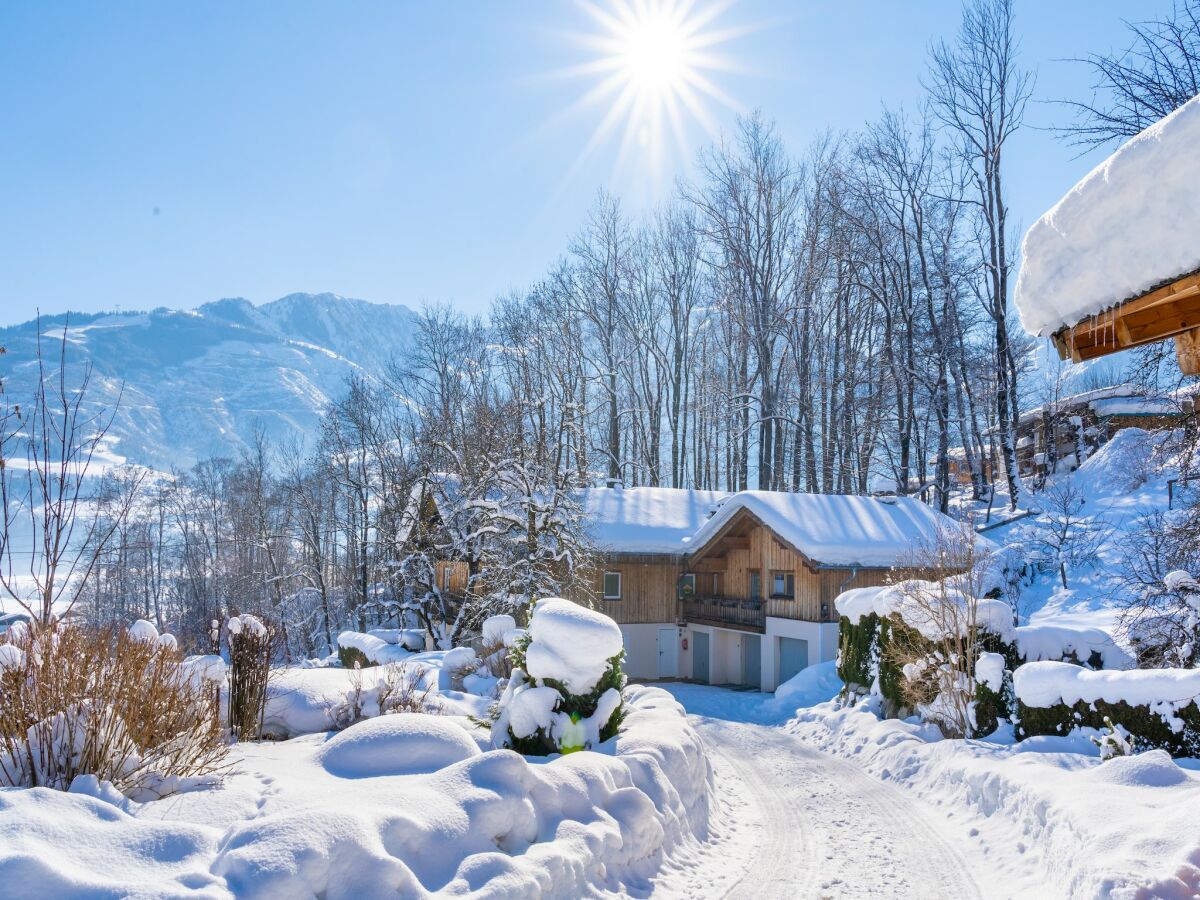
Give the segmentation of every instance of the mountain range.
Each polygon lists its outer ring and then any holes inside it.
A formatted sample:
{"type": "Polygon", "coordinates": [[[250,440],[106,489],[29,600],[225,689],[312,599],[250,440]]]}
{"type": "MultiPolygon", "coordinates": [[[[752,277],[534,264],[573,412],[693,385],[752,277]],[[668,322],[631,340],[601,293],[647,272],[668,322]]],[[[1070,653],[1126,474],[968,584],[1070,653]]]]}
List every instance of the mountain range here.
{"type": "MultiPolygon", "coordinates": [[[[75,380],[87,361],[94,370],[88,398],[116,412],[109,441],[114,455],[160,470],[183,467],[210,456],[237,456],[260,426],[275,444],[312,443],[324,407],[344,390],[347,377],[356,373],[374,378],[408,345],[416,316],[405,305],[379,304],[329,294],[298,293],[258,306],[242,298],[223,299],[189,310],[156,309],[150,312],[76,313],[42,316],[43,351],[53,362],[64,327],[68,343],[68,365],[75,380]]],[[[32,321],[0,329],[0,378],[13,401],[26,402],[36,382],[35,346],[39,323],[32,321]]]]}

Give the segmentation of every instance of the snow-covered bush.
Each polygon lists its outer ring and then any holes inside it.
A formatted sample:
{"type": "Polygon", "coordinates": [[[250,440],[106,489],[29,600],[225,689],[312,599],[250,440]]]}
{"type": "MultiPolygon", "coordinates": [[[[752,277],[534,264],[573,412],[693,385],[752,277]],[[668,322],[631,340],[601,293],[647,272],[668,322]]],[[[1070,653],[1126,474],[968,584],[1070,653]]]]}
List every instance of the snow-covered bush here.
{"type": "Polygon", "coordinates": [[[1012,608],[1003,600],[973,596],[964,589],[971,583],[963,576],[954,576],[938,581],[909,580],[886,586],[853,589],[840,595],[834,603],[841,617],[839,673],[850,694],[874,693],[883,697],[888,715],[902,715],[914,710],[951,733],[968,736],[992,731],[1006,711],[1004,670],[1012,654],[1012,608]],[[1001,664],[998,680],[992,664],[986,680],[978,678],[975,669],[981,657],[1001,664]]]}
{"type": "Polygon", "coordinates": [[[44,786],[66,791],[79,776],[93,776],[136,800],[150,800],[172,793],[187,783],[220,772],[228,749],[204,671],[182,662],[177,651],[142,629],[93,629],[56,625],[10,630],[7,643],[0,646],[0,786],[44,786]]]}
{"type": "Polygon", "coordinates": [[[544,755],[590,748],[616,735],[624,715],[622,692],[626,682],[621,666],[624,654],[621,630],[609,617],[561,598],[545,598],[535,605],[528,633],[517,640],[512,649],[513,673],[497,705],[492,725],[493,743],[529,755],[544,755]]]}
{"type": "Polygon", "coordinates": [[[1104,728],[1108,722],[1117,723],[1129,736],[1137,752],[1157,748],[1166,750],[1174,756],[1200,756],[1200,669],[1146,669],[1122,671],[1095,671],[1068,663],[1043,661],[1024,664],[1015,670],[1013,678],[1017,702],[1018,736],[1064,735],[1079,727],[1104,728]]]}
{"type": "Polygon", "coordinates": [[[365,668],[397,661],[409,655],[402,647],[391,644],[382,638],[374,634],[351,631],[342,631],[337,638],[337,649],[338,659],[345,668],[361,667],[365,668]]]}
{"type": "Polygon", "coordinates": [[[1105,761],[1120,756],[1131,756],[1135,753],[1131,736],[1127,729],[1112,722],[1111,718],[1105,716],[1104,720],[1107,731],[1091,738],[1099,751],[1101,760],[1105,761]]]}

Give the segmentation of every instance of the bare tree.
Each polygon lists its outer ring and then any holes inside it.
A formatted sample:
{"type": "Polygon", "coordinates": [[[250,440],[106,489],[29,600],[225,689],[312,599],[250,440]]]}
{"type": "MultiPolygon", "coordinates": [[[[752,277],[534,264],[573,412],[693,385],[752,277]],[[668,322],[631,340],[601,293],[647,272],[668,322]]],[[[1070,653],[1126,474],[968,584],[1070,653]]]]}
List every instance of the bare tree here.
{"type": "MultiPolygon", "coordinates": [[[[0,587],[29,615],[44,626],[70,610],[81,587],[86,584],[113,533],[129,510],[127,505],[103,521],[88,506],[88,476],[96,473],[95,458],[107,435],[116,410],[93,409],[88,396],[92,375],[90,362],[85,362],[77,379],[72,379],[67,361],[68,327],[65,323],[56,360],[45,357],[39,317],[36,350],[37,381],[31,403],[23,407],[7,398],[0,424],[4,425],[0,482],[0,503],[3,507],[0,574],[0,587]],[[30,537],[29,548],[13,546],[19,523],[26,523],[30,537]],[[28,554],[22,565],[16,558],[28,554]]],[[[127,494],[130,503],[137,492],[127,494]]]]}
{"type": "Polygon", "coordinates": [[[1164,18],[1127,24],[1132,37],[1129,46],[1115,54],[1091,54],[1081,61],[1091,68],[1094,77],[1092,98],[1088,101],[1063,101],[1075,111],[1075,122],[1057,129],[1063,137],[1073,143],[1087,147],[1101,145],[1133,136],[1167,115],[1200,93],[1200,3],[1195,0],[1178,0],[1164,18]]]}
{"type": "Polygon", "coordinates": [[[1002,454],[1011,507],[1015,509],[1021,497],[1014,444],[1015,425],[1018,415],[1016,360],[1009,339],[1009,277],[1013,261],[1009,242],[1008,208],[1003,179],[1003,149],[1021,124],[1032,85],[1032,76],[1017,65],[1018,44],[1013,32],[1012,0],[971,0],[964,7],[961,29],[954,45],[939,41],[931,50],[930,76],[927,88],[935,116],[958,137],[963,158],[969,163],[975,188],[974,205],[979,215],[979,245],[982,263],[987,274],[981,299],[992,321],[995,342],[996,410],[1002,454]]]}

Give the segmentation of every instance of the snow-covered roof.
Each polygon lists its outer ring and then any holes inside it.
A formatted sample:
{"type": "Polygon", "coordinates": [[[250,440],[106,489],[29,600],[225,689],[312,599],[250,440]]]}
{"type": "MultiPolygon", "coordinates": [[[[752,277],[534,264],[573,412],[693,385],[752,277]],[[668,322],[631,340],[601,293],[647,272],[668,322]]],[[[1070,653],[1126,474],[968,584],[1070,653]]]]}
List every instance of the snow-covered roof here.
{"type": "Polygon", "coordinates": [[[1079,408],[1094,401],[1113,398],[1141,398],[1145,396],[1145,389],[1132,384],[1123,383],[1088,390],[1060,397],[1050,403],[1042,404],[1025,409],[1020,416],[1020,423],[1024,424],[1041,418],[1047,407],[1054,413],[1060,413],[1066,410],[1079,408]]]}
{"type": "Polygon", "coordinates": [[[688,541],[689,552],[696,552],[709,543],[734,516],[744,510],[754,515],[782,539],[815,563],[840,566],[889,567],[911,561],[915,551],[934,542],[943,528],[956,527],[956,523],[918,500],[908,497],[878,499],[864,496],[790,493],[762,491],[744,491],[732,496],[688,541]]]}
{"type": "Polygon", "coordinates": [[[590,534],[600,549],[619,553],[684,553],[688,547],[684,542],[702,526],[715,506],[728,497],[726,493],[714,491],[652,487],[598,487],[582,490],[580,494],[590,534]]]}
{"type": "Polygon", "coordinates": [[[1032,334],[1047,335],[1200,268],[1200,166],[1196,152],[1200,142],[1200,100],[1198,96],[1133,138],[1092,171],[1028,230],[1023,243],[1023,263],[1014,294],[1023,327],[1032,334]]]}
{"type": "Polygon", "coordinates": [[[1092,401],[1090,405],[1095,414],[1101,417],[1127,415],[1149,416],[1178,414],[1179,406],[1176,402],[1166,398],[1143,397],[1121,397],[1092,401]]]}

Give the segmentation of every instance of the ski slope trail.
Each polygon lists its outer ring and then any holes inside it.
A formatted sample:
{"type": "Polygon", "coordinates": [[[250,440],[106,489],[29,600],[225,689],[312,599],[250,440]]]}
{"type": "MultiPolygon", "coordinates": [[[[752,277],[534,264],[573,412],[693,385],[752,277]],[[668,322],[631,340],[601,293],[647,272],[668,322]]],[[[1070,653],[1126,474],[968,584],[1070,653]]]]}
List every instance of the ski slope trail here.
{"type": "Polygon", "coordinates": [[[681,889],[664,882],[655,895],[765,900],[780,898],[988,898],[1005,896],[1000,879],[988,877],[991,868],[970,843],[966,826],[957,827],[944,810],[928,805],[897,787],[875,779],[850,762],[807,746],[801,739],[769,724],[733,720],[713,715],[711,688],[698,690],[674,692],[688,710],[709,751],[717,780],[735,797],[734,814],[742,819],[736,846],[721,849],[726,867],[746,867],[736,881],[712,886],[713,890],[681,889]]]}

